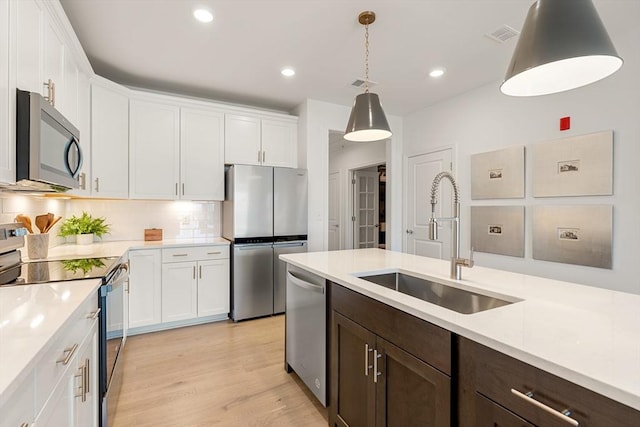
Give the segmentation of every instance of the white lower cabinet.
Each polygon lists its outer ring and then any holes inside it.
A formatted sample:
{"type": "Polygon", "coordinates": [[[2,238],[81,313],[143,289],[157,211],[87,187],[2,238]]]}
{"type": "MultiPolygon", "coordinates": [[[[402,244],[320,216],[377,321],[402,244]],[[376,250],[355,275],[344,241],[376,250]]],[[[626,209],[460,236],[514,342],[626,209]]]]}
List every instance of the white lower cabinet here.
{"type": "Polygon", "coordinates": [[[130,269],[129,274],[129,330],[158,324],[162,322],[161,315],[161,304],[162,300],[161,289],[161,249],[147,249],[149,250],[129,251],[129,258],[130,269]]]}
{"type": "Polygon", "coordinates": [[[129,334],[135,334],[225,319],[229,313],[230,305],[229,246],[187,246],[145,250],[130,251],[129,334]]]}
{"type": "Polygon", "coordinates": [[[0,427],[19,427],[23,426],[54,427],[98,427],[98,340],[97,297],[92,296],[83,303],[60,331],[52,338],[52,343],[39,354],[34,366],[27,374],[10,398],[0,409],[0,427]]]}

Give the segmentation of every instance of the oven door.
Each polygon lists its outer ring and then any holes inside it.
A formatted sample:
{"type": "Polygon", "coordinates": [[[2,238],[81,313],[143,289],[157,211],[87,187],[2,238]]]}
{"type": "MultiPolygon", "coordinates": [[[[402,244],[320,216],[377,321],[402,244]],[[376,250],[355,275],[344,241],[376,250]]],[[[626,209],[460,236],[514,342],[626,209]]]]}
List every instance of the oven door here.
{"type": "Polygon", "coordinates": [[[121,380],[118,367],[124,346],[125,306],[125,285],[128,279],[126,262],[116,266],[116,272],[109,281],[100,287],[100,306],[101,310],[100,341],[100,393],[102,398],[101,411],[101,426],[105,427],[109,425],[113,417],[118,398],[121,380]]]}

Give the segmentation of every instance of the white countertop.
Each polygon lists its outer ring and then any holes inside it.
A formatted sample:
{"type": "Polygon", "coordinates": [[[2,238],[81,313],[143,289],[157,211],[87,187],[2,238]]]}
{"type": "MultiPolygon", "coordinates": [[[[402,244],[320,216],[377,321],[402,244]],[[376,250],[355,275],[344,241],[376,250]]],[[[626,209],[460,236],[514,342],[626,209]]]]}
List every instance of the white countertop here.
{"type": "Polygon", "coordinates": [[[38,361],[39,355],[51,345],[56,332],[63,327],[79,306],[89,298],[97,298],[96,291],[102,282],[98,279],[23,286],[0,287],[0,407],[38,361]]]}
{"type": "Polygon", "coordinates": [[[571,283],[480,267],[463,268],[463,281],[449,280],[450,263],[447,261],[376,249],[353,250],[292,254],[279,256],[285,261],[322,276],[332,281],[499,351],[634,408],[640,411],[640,295],[618,292],[571,283]],[[434,278],[461,288],[475,290],[488,295],[503,296],[524,300],[509,305],[478,313],[465,315],[414,298],[355,277],[353,273],[377,272],[381,270],[400,270],[419,276],[434,278]]]}
{"type": "MultiPolygon", "coordinates": [[[[96,292],[101,282],[98,278],[92,280],[80,280],[33,285],[0,287],[0,406],[19,385],[23,378],[36,363],[40,354],[50,345],[55,334],[73,314],[76,309],[89,297],[97,298],[96,292]]],[[[67,259],[77,257],[88,258],[92,257],[121,256],[128,250],[139,250],[168,247],[212,245],[229,245],[230,242],[222,238],[209,238],[205,239],[187,239],[155,241],[127,241],[97,242],[90,245],[82,245],[68,244],[50,248],[47,260],[67,259]]]]}
{"type": "MultiPolygon", "coordinates": [[[[120,256],[128,250],[139,250],[163,248],[187,246],[207,246],[230,245],[229,241],[220,237],[212,238],[174,239],[170,239],[159,241],[142,241],[138,240],[124,241],[115,241],[95,242],[90,245],[84,245],[66,244],[50,248],[48,254],[47,260],[69,259],[74,257],[85,258],[115,256],[120,256]]],[[[22,250],[23,254],[26,255],[26,250],[22,250]]],[[[23,260],[29,261],[28,257],[23,260]]]]}

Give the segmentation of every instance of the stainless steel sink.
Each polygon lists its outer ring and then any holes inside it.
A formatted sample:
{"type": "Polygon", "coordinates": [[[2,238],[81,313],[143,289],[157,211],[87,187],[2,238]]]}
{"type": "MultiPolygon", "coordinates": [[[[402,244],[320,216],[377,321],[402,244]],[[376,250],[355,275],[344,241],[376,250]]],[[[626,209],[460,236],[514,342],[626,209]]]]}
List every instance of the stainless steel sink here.
{"type": "Polygon", "coordinates": [[[421,278],[399,272],[388,273],[359,276],[358,277],[365,280],[442,307],[464,314],[471,314],[510,304],[519,300],[512,301],[485,295],[421,278]]]}

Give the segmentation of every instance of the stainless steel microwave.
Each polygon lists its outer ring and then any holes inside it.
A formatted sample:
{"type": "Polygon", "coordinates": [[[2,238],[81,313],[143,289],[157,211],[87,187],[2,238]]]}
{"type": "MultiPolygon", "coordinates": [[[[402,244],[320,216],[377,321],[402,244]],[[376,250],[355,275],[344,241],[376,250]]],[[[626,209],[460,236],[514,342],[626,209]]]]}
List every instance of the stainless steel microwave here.
{"type": "Polygon", "coordinates": [[[82,165],[82,152],[79,142],[79,131],[58,111],[51,105],[38,93],[22,91],[17,89],[16,129],[16,185],[11,189],[16,190],[59,192],[79,187],[79,172],[82,165]]]}

